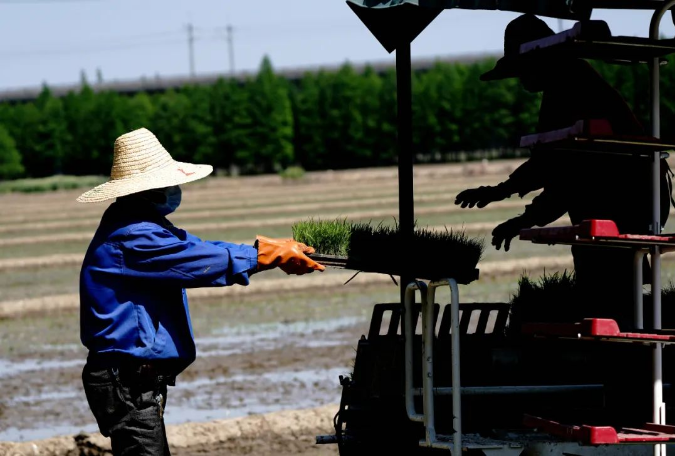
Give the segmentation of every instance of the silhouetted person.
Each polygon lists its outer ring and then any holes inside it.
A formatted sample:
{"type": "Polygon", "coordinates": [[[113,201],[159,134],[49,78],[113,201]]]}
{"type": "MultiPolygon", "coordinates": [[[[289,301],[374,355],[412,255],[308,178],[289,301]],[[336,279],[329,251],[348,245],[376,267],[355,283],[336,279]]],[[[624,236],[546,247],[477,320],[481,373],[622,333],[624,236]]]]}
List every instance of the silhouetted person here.
{"type": "MultiPolygon", "coordinates": [[[[492,233],[492,243],[498,250],[502,245],[508,250],[512,239],[524,228],[547,225],[568,213],[573,225],[590,218],[614,220],[622,233],[648,234],[651,221],[651,159],[643,157],[583,152],[540,150],[534,149],[530,158],[512,173],[507,180],[494,187],[482,187],[465,190],[457,196],[456,203],[466,207],[483,207],[491,202],[505,199],[516,193],[521,196],[543,188],[543,192],[525,207],[524,213],[497,226],[492,233]]],[[[585,61],[578,59],[542,59],[525,63],[515,58],[522,43],[553,35],[553,31],[541,20],[532,15],[523,15],[511,22],[505,30],[505,55],[492,70],[480,77],[486,81],[518,76],[526,91],[543,92],[537,131],[541,132],[570,127],[579,120],[607,119],[616,135],[644,135],[644,130],[622,97],[585,61]]],[[[587,316],[615,318],[625,325],[631,321],[632,313],[633,262],[633,250],[573,246],[572,250],[578,289],[587,316]]],[[[669,194],[666,176],[667,166],[662,159],[662,224],[667,219],[669,206],[669,194]]]]}

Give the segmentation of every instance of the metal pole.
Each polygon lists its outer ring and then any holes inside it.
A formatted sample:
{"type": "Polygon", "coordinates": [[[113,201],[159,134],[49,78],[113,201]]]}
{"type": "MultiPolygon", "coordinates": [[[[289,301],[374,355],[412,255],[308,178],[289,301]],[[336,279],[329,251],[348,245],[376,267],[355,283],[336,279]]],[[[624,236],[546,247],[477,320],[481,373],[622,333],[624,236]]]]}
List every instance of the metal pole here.
{"type": "Polygon", "coordinates": [[[453,392],[452,396],[453,404],[453,425],[454,431],[453,438],[455,455],[460,455],[462,452],[462,425],[461,402],[460,352],[459,307],[459,293],[457,284],[454,279],[447,279],[451,290],[451,323],[452,331],[451,340],[452,382],[453,392]]]}
{"type": "Polygon", "coordinates": [[[643,264],[645,253],[643,250],[636,250],[634,258],[634,320],[636,329],[644,329],[643,293],[643,264]]]}
{"type": "MultiPolygon", "coordinates": [[[[581,385],[538,385],[506,386],[489,386],[461,387],[461,396],[502,395],[535,395],[558,394],[586,392],[601,393],[604,391],[604,384],[583,384],[581,385]]],[[[454,390],[452,387],[433,387],[434,395],[447,396],[452,395],[454,390]]],[[[417,388],[413,390],[415,396],[423,395],[423,389],[417,388]]]]}
{"type": "Polygon", "coordinates": [[[396,51],[397,95],[398,145],[398,172],[399,194],[399,225],[401,240],[401,264],[402,268],[401,285],[401,294],[403,299],[404,289],[407,284],[414,280],[410,272],[410,266],[413,260],[411,246],[414,230],[414,200],[413,175],[412,117],[411,45],[409,41],[399,44],[396,51]]]}
{"type": "MultiPolygon", "coordinates": [[[[653,359],[653,421],[658,424],[665,424],[665,407],[663,403],[663,393],[662,344],[655,344],[653,359]]],[[[660,138],[660,59],[657,57],[650,60],[651,92],[651,116],[652,136],[660,138]]],[[[661,329],[661,261],[659,248],[655,246],[652,250],[652,294],[654,329],[661,329]]],[[[660,152],[655,152],[652,161],[652,233],[661,234],[660,205],[660,152]]],[[[665,12],[675,5],[675,0],[671,0],[664,3],[662,7],[655,11],[650,24],[650,38],[658,41],[660,23],[665,12]]],[[[666,456],[666,445],[655,445],[654,450],[655,456],[666,456]]]]}
{"type": "Polygon", "coordinates": [[[434,396],[434,380],[433,361],[434,333],[435,327],[433,319],[434,298],[434,289],[432,284],[428,293],[428,297],[422,301],[422,321],[423,325],[422,332],[422,351],[423,395],[425,432],[427,445],[431,446],[436,442],[435,419],[434,396]]]}
{"type": "Polygon", "coordinates": [[[405,285],[404,296],[404,309],[403,318],[404,340],[405,384],[405,398],[407,414],[410,420],[418,422],[424,422],[424,414],[418,414],[415,410],[413,388],[413,341],[416,322],[412,321],[413,309],[415,290],[419,290],[421,295],[422,302],[426,302],[427,286],[422,282],[412,282],[405,285]]]}
{"type": "Polygon", "coordinates": [[[194,41],[193,26],[190,22],[187,27],[188,35],[189,60],[190,78],[194,78],[195,74],[194,55],[194,41]]]}
{"type": "Polygon", "coordinates": [[[229,55],[230,71],[230,75],[234,77],[235,69],[234,51],[233,44],[233,29],[232,25],[227,25],[227,36],[229,55]]]}
{"type": "MultiPolygon", "coordinates": [[[[452,455],[462,455],[462,426],[461,395],[460,352],[459,307],[459,292],[457,282],[453,279],[444,279],[429,284],[428,290],[427,305],[432,306],[435,301],[435,291],[437,287],[446,285],[450,286],[451,296],[451,359],[452,377],[451,382],[452,386],[453,428],[453,446],[452,455]]],[[[426,407],[430,406],[433,413],[433,370],[430,376],[427,374],[423,387],[426,393],[425,397],[431,397],[430,404],[425,401],[425,415],[427,414],[426,407]]],[[[433,337],[433,327],[432,329],[432,339],[433,337]]],[[[435,424],[431,421],[432,426],[435,424]]]]}

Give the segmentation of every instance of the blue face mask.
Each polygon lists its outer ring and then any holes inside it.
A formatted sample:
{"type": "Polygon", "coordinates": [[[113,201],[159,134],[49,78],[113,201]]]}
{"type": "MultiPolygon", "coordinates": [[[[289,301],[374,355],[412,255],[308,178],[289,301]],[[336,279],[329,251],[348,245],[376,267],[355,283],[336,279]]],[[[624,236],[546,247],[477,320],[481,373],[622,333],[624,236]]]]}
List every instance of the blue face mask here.
{"type": "Polygon", "coordinates": [[[179,186],[174,186],[161,189],[156,191],[163,193],[165,197],[165,203],[153,203],[157,211],[163,216],[165,216],[175,211],[179,206],[181,202],[182,196],[181,190],[179,186]]]}

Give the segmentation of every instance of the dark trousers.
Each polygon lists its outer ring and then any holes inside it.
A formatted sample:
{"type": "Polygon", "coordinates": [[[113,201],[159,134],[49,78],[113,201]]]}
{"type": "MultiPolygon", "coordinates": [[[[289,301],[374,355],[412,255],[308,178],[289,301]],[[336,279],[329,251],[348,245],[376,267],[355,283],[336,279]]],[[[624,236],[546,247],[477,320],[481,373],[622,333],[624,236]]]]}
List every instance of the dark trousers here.
{"type": "Polygon", "coordinates": [[[97,421],[101,433],[105,436],[110,436],[114,456],[170,456],[163,417],[167,394],[167,384],[173,385],[173,378],[157,374],[150,366],[104,368],[87,363],[82,374],[84,388],[89,405],[97,421]]]}

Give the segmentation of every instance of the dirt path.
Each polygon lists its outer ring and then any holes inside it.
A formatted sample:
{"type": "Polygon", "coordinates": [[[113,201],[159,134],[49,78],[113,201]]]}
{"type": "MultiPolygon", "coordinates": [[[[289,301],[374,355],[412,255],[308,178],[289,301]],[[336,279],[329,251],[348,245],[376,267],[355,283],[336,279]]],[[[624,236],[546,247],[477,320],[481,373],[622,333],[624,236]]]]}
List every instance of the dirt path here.
{"type": "MultiPolygon", "coordinates": [[[[332,434],[332,419],[337,410],[338,405],[328,405],[311,409],[278,412],[228,420],[217,420],[206,423],[188,423],[180,425],[167,426],[168,441],[173,455],[177,456],[253,455],[263,456],[274,455],[293,455],[320,456],[337,455],[337,448],[333,445],[315,445],[315,435],[332,434]]],[[[109,439],[103,438],[99,433],[59,437],[50,439],[18,443],[0,443],[0,456],[79,456],[84,453],[90,456],[111,455],[109,439]]]]}
{"type": "MultiPolygon", "coordinates": [[[[237,229],[285,226],[290,226],[294,223],[307,218],[306,216],[287,216],[261,219],[215,222],[204,222],[182,223],[177,226],[190,231],[220,231],[237,229]]],[[[41,243],[53,243],[73,241],[89,241],[93,235],[93,231],[73,233],[61,233],[50,235],[24,236],[0,239],[0,247],[41,243]]],[[[325,211],[331,207],[317,210],[311,217],[326,219],[344,218],[351,219],[376,219],[394,216],[398,210],[393,203],[389,209],[367,210],[348,212],[339,211],[335,212],[325,211]]],[[[457,213],[464,209],[451,203],[437,206],[418,208],[415,212],[417,216],[422,216],[457,213]]],[[[508,201],[494,204],[482,210],[486,211],[516,208],[522,207],[524,203],[520,201],[508,201]]],[[[72,225],[77,227],[77,222],[72,225]]],[[[87,226],[89,222],[84,222],[87,226]]]]}
{"type": "MultiPolygon", "coordinates": [[[[176,221],[213,216],[222,213],[229,216],[273,214],[333,208],[366,207],[385,204],[394,205],[398,203],[398,195],[396,186],[389,183],[373,185],[361,183],[351,185],[349,189],[341,188],[324,189],[320,191],[307,186],[296,186],[293,193],[286,193],[284,188],[266,189],[266,193],[257,197],[247,194],[238,196],[230,195],[225,200],[222,195],[218,197],[200,198],[194,196],[193,189],[185,193],[185,206],[171,218],[176,221]]],[[[107,205],[90,207],[65,200],[62,204],[49,203],[45,205],[23,207],[27,213],[21,214],[18,209],[13,209],[12,214],[5,217],[0,222],[0,232],[14,231],[20,228],[35,230],[53,227],[59,228],[71,226],[76,227],[98,225],[100,215],[107,205]],[[61,206],[56,213],[55,206],[61,206]]],[[[456,193],[468,185],[454,183],[450,185],[419,186],[416,190],[416,202],[421,203],[445,200],[453,201],[456,193]]]]}
{"type": "MultiPolygon", "coordinates": [[[[314,203],[306,203],[276,204],[264,207],[236,208],[224,208],[220,206],[206,210],[179,212],[171,216],[172,221],[177,224],[196,219],[249,217],[259,215],[278,215],[286,213],[313,211],[321,212],[322,211],[340,209],[348,209],[352,210],[377,206],[395,206],[398,202],[398,197],[380,197],[351,200],[344,200],[314,203]]],[[[23,232],[37,230],[77,228],[96,228],[101,221],[94,218],[84,220],[69,220],[31,223],[28,227],[23,224],[0,225],[0,233],[15,232],[23,232]]],[[[432,194],[419,196],[416,200],[416,204],[427,203],[443,203],[454,202],[455,194],[432,194]]],[[[520,205],[527,203],[521,201],[520,205]]],[[[502,207],[496,206],[497,210],[502,207]]]]}
{"type": "MultiPolygon", "coordinates": [[[[354,271],[343,271],[331,270],[326,273],[291,278],[269,279],[261,279],[252,286],[243,287],[205,288],[192,289],[188,291],[190,298],[203,299],[242,295],[287,292],[296,290],[319,289],[340,289],[346,281],[354,275],[354,271]]],[[[573,264],[571,255],[559,256],[535,257],[479,263],[480,273],[482,278],[504,275],[514,275],[526,270],[532,272],[550,269],[569,268],[573,264]]],[[[65,294],[60,295],[0,302],[0,318],[16,318],[27,314],[58,311],[79,308],[79,294],[65,294]]],[[[350,285],[355,286],[391,282],[391,277],[381,274],[360,274],[353,279],[350,285]]]]}

